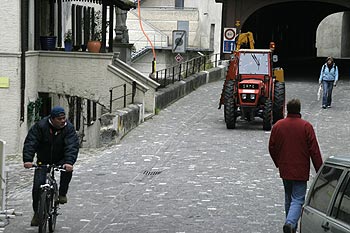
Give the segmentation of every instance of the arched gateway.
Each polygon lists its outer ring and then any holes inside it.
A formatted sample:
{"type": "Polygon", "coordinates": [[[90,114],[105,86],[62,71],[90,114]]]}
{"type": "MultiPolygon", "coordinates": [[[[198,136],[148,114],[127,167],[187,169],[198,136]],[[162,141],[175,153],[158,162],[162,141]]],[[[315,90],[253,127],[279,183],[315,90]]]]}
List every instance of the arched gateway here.
{"type": "MultiPolygon", "coordinates": [[[[255,42],[257,48],[267,48],[270,41],[275,41],[280,56],[297,57],[311,57],[316,56],[316,35],[317,29],[321,21],[331,14],[339,12],[344,12],[342,16],[340,30],[339,48],[341,52],[340,57],[350,57],[349,35],[350,31],[348,26],[350,22],[350,1],[336,0],[321,0],[299,1],[277,0],[268,0],[264,1],[258,0],[216,0],[216,3],[223,3],[222,22],[222,27],[235,27],[243,32],[250,31],[254,33],[255,42]]],[[[330,37],[335,36],[329,32],[325,35],[330,37]]]]}

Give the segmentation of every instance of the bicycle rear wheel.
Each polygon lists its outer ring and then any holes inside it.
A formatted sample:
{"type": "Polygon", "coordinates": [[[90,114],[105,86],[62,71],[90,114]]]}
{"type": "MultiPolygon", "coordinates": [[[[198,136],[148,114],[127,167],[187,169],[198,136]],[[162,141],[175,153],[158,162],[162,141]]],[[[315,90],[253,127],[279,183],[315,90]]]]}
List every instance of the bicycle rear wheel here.
{"type": "Polygon", "coordinates": [[[47,228],[48,214],[48,210],[47,195],[47,191],[42,191],[40,194],[40,196],[38,204],[38,209],[39,227],[39,233],[46,233],[47,228]]]}

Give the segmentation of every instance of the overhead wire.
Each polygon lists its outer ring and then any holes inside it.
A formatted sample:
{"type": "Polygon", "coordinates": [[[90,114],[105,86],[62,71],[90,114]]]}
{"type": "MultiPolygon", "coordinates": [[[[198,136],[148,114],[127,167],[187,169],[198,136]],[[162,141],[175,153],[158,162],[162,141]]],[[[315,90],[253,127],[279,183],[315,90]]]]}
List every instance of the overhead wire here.
{"type": "Polygon", "coordinates": [[[138,0],[138,18],[141,30],[145,36],[147,40],[150,44],[152,49],[153,56],[152,69],[152,73],[154,73],[156,69],[155,66],[156,68],[156,55],[154,46],[152,42],[146,33],[143,27],[141,17],[141,12],[140,8],[141,10],[140,0],[138,0]]]}

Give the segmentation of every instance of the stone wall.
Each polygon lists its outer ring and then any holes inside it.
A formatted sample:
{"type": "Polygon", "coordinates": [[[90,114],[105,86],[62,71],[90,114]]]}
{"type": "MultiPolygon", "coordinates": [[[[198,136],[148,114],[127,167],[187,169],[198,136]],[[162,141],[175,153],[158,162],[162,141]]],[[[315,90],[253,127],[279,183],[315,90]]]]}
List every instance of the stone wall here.
{"type": "MultiPolygon", "coordinates": [[[[221,79],[224,80],[227,66],[221,65],[207,71],[203,71],[193,75],[184,80],[168,86],[157,91],[155,99],[156,108],[160,110],[195,90],[197,88],[210,82],[216,81],[221,79]]],[[[111,145],[120,141],[123,136],[124,136],[134,128],[138,126],[143,120],[140,110],[142,107],[139,105],[129,105],[128,107],[117,111],[116,113],[110,114],[104,114],[101,118],[100,140],[102,145],[111,145]]]]}
{"type": "Polygon", "coordinates": [[[203,71],[193,75],[183,81],[177,82],[168,86],[157,91],[156,96],[156,108],[159,110],[164,108],[170,104],[188,94],[196,89],[201,86],[209,82],[215,81],[225,78],[225,66],[218,66],[220,67],[213,68],[208,71],[203,71]]]}

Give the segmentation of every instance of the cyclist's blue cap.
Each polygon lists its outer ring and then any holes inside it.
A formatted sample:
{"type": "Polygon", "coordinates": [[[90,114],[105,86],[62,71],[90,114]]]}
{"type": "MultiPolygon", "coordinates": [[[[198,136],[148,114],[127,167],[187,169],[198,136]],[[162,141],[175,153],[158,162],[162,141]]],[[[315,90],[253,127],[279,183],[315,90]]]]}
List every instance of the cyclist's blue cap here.
{"type": "Polygon", "coordinates": [[[62,114],[66,115],[65,114],[65,111],[62,107],[58,106],[54,106],[56,107],[52,108],[51,112],[50,116],[51,114],[51,118],[55,118],[61,115],[62,114]]]}

